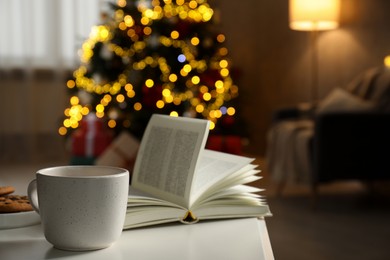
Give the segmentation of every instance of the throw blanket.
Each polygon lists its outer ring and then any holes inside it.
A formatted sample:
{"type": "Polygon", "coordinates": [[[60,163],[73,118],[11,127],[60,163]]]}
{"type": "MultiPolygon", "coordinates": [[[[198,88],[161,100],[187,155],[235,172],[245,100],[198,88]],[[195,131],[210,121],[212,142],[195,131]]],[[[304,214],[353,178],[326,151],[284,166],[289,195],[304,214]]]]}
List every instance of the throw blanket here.
{"type": "Polygon", "coordinates": [[[310,161],[311,163],[309,143],[313,135],[313,120],[290,120],[282,121],[273,126],[268,133],[267,139],[268,147],[266,156],[268,169],[272,179],[277,182],[300,182],[308,184],[311,180],[310,167],[311,169],[310,161]]]}

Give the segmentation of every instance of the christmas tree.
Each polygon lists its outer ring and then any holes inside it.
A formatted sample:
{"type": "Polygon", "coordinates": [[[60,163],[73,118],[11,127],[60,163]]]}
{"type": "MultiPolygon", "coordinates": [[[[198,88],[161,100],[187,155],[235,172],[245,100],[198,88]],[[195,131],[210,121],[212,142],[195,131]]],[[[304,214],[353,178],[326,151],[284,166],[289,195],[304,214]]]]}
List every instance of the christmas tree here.
{"type": "Polygon", "coordinates": [[[112,4],[112,15],[106,15],[102,24],[94,27],[89,38],[82,44],[80,67],[76,69],[67,84],[71,94],[69,107],[65,111],[65,118],[59,130],[60,134],[65,135],[73,129],[77,129],[83,117],[92,113],[101,118],[117,133],[127,129],[137,138],[141,137],[150,117],[153,113],[168,114],[174,116],[186,116],[209,119],[215,132],[220,131],[226,126],[232,126],[236,120],[237,114],[233,103],[238,95],[238,88],[233,81],[231,63],[228,58],[228,49],[224,46],[225,38],[224,34],[215,31],[217,27],[215,13],[206,0],[119,0],[116,4],[112,4]]]}

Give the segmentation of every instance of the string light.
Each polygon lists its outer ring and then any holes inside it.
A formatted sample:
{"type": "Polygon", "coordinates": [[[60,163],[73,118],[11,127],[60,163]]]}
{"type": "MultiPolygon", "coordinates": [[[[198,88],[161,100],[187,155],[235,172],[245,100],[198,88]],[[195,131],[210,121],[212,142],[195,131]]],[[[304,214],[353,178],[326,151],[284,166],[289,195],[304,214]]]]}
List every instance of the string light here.
{"type": "MultiPolygon", "coordinates": [[[[226,58],[228,51],[226,47],[220,47],[209,61],[197,57],[196,46],[225,42],[225,35],[221,34],[216,35],[214,39],[203,39],[198,36],[193,36],[186,41],[182,32],[178,30],[172,30],[168,36],[153,36],[153,24],[158,21],[167,18],[181,19],[197,23],[210,21],[214,14],[213,9],[208,5],[206,0],[154,0],[149,3],[142,2],[137,6],[141,14],[141,18],[123,13],[128,1],[122,0],[117,1],[119,8],[113,13],[113,22],[106,25],[100,25],[92,27],[90,37],[83,43],[80,55],[82,65],[73,72],[74,80],[68,80],[66,84],[69,89],[79,88],[92,95],[104,95],[100,102],[94,107],[82,106],[79,98],[75,96],[70,97],[70,107],[64,111],[66,118],[58,131],[62,136],[68,133],[67,128],[77,128],[83,117],[94,111],[97,117],[101,118],[106,115],[107,107],[115,103],[125,105],[126,99],[135,100],[131,105],[135,111],[143,110],[143,105],[139,100],[139,94],[134,87],[130,72],[126,70],[118,74],[117,78],[109,81],[105,79],[91,78],[88,72],[88,64],[92,62],[91,58],[98,54],[94,53],[97,45],[102,44],[107,52],[111,52],[122,60],[126,64],[132,64],[130,70],[141,71],[148,69],[158,69],[161,75],[158,79],[147,78],[144,83],[147,88],[153,89],[157,87],[156,80],[160,80],[161,98],[155,101],[154,106],[159,109],[165,109],[169,105],[179,106],[186,102],[190,105],[189,110],[213,121],[210,130],[214,128],[218,119],[225,115],[233,116],[235,112],[235,107],[227,107],[223,104],[238,96],[238,90],[230,76],[230,64],[226,58]],[[174,71],[166,59],[158,54],[146,56],[140,59],[135,57],[144,52],[146,48],[154,48],[158,45],[178,49],[177,61],[182,65],[180,71],[174,71]],[[129,44],[125,45],[114,42],[116,27],[128,37],[129,44]],[[218,79],[212,84],[200,75],[213,70],[218,71],[218,79]],[[185,82],[186,89],[182,91],[175,90],[180,82],[185,82]]],[[[117,120],[111,119],[107,122],[109,127],[114,128],[119,126],[117,120]]],[[[128,119],[123,121],[123,126],[130,127],[131,123],[128,119]]],[[[169,115],[176,116],[180,114],[174,109],[169,115]]]]}

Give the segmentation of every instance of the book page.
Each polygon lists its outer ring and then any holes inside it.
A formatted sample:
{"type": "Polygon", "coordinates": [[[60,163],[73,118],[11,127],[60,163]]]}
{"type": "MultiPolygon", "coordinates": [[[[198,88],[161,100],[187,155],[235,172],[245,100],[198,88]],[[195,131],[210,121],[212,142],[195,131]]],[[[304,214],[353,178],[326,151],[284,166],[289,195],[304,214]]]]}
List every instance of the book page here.
{"type": "Polygon", "coordinates": [[[201,196],[208,196],[204,193],[213,186],[222,182],[229,176],[233,174],[241,175],[241,170],[246,171],[250,163],[255,159],[209,150],[205,149],[202,153],[199,160],[198,165],[193,183],[192,194],[190,199],[191,205],[201,196]]]}
{"type": "Polygon", "coordinates": [[[204,149],[210,123],[206,120],[180,117],[180,118],[154,114],[147,127],[141,142],[136,161],[132,178],[132,184],[135,188],[185,207],[189,206],[189,200],[192,181],[200,151],[204,149]]]}

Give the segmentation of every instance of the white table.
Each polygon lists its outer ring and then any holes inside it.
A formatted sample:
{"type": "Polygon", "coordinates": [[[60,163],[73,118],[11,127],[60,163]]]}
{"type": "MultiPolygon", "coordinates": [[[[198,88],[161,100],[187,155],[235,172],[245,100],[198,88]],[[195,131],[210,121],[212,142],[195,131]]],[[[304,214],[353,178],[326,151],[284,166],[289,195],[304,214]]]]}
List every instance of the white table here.
{"type": "Polygon", "coordinates": [[[166,259],[173,260],[178,259],[215,260],[222,259],[226,260],[265,259],[274,259],[265,223],[262,219],[249,218],[251,219],[220,220],[187,225],[181,224],[167,225],[123,231],[120,239],[109,248],[95,251],[79,252],[64,251],[56,249],[45,239],[40,225],[12,229],[0,230],[0,259],[4,260],[37,259],[78,259],[103,260],[135,259],[139,260],[146,259],[166,259]]]}
{"type": "MultiPolygon", "coordinates": [[[[109,248],[95,251],[79,252],[62,251],[54,248],[44,237],[41,224],[26,227],[0,230],[0,260],[16,260],[27,259],[31,260],[54,259],[66,260],[70,259],[111,260],[128,259],[141,260],[145,259],[176,260],[220,260],[251,260],[274,259],[266,225],[263,219],[250,218],[244,219],[221,220],[200,222],[192,225],[187,225],[179,223],[123,231],[120,239],[109,248]]],[[[0,176],[0,183],[11,184],[16,187],[15,194],[25,194],[29,181],[35,178],[35,171],[21,169],[17,174],[8,174],[5,170],[0,176]]]]}

